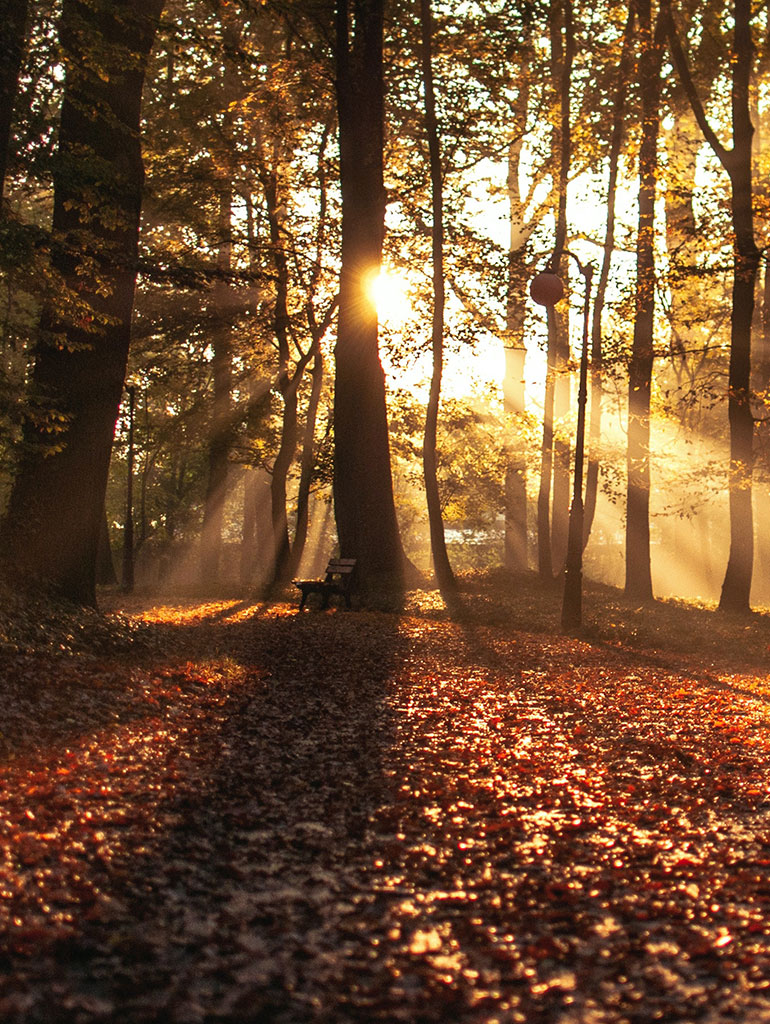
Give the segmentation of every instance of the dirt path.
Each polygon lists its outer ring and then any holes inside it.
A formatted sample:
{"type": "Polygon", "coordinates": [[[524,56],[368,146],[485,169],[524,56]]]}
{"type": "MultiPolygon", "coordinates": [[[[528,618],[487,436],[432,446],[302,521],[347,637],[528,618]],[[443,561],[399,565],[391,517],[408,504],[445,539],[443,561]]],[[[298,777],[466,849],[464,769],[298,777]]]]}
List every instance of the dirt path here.
{"type": "Polygon", "coordinates": [[[770,1021],[770,737],[764,679],[715,674],[584,642],[430,618],[369,613],[296,615],[288,606],[260,609],[225,605],[153,614],[168,640],[164,652],[75,662],[68,670],[52,659],[36,696],[47,725],[3,759],[0,1020],[12,1022],[406,1022],[609,1024],[654,1021],[770,1021]],[[54,699],[63,677],[72,690],[69,717],[54,699]]]}

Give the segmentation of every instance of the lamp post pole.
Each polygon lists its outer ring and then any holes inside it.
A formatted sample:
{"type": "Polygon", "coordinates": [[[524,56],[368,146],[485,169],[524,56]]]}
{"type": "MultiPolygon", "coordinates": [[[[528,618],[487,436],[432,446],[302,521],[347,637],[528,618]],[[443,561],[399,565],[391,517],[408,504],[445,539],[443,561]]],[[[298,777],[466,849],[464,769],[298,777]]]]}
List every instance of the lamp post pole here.
{"type": "MultiPolygon", "coordinates": [[[[592,264],[583,264],[574,253],[564,250],[565,254],[574,259],[584,280],[585,289],[582,344],[580,360],[577,427],[576,431],[573,485],[573,493],[569,516],[567,555],[561,621],[562,629],[569,632],[582,626],[582,571],[584,515],[583,492],[583,475],[585,444],[585,428],[587,395],[589,320],[592,278],[594,269],[592,264]]],[[[555,273],[545,272],[540,274],[533,280],[530,291],[534,300],[545,306],[553,306],[563,296],[563,284],[555,273]]]]}

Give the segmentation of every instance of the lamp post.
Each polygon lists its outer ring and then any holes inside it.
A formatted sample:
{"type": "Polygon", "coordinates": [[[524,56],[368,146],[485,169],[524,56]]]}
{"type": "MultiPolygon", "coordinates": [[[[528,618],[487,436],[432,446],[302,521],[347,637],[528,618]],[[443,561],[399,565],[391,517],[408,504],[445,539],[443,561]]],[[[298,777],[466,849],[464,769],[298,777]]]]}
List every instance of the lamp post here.
{"type": "MultiPolygon", "coordinates": [[[[574,259],[584,280],[585,289],[582,346],[580,360],[577,427],[576,434],[572,501],[569,516],[567,553],[561,622],[564,631],[574,630],[582,626],[582,567],[584,516],[583,493],[583,474],[585,443],[585,427],[587,395],[589,319],[591,287],[594,268],[592,264],[584,264],[571,252],[564,250],[565,254],[574,259]]],[[[564,289],[561,279],[553,271],[545,271],[535,276],[529,288],[533,301],[550,308],[563,297],[564,289]]]]}

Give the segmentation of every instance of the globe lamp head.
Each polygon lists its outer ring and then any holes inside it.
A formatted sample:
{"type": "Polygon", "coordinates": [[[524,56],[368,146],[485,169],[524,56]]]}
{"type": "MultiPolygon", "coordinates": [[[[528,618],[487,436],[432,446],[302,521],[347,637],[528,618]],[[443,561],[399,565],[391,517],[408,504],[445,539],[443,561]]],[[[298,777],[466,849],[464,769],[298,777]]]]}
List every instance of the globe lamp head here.
{"type": "Polygon", "coordinates": [[[546,307],[552,307],[564,297],[564,286],[560,277],[552,272],[545,271],[536,275],[530,284],[530,295],[535,302],[546,307]]]}

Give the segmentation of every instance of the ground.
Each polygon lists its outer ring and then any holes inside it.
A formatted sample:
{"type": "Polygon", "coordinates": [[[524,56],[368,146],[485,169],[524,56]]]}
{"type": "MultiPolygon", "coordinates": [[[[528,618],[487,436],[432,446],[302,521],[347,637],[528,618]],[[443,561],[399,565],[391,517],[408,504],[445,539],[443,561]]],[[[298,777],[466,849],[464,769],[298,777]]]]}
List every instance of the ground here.
{"type": "Polygon", "coordinates": [[[560,635],[557,591],[501,575],[465,580],[462,611],[451,618],[432,593],[413,594],[403,611],[296,611],[296,603],[158,601],[105,595],[101,616],[4,601],[0,622],[0,818],[2,822],[0,1019],[9,1022],[275,1022],[449,1022],[457,1024],[770,1021],[770,733],[768,723],[770,618],[757,614],[742,620],[679,605],[625,606],[612,591],[588,587],[584,636],[560,635]]]}

